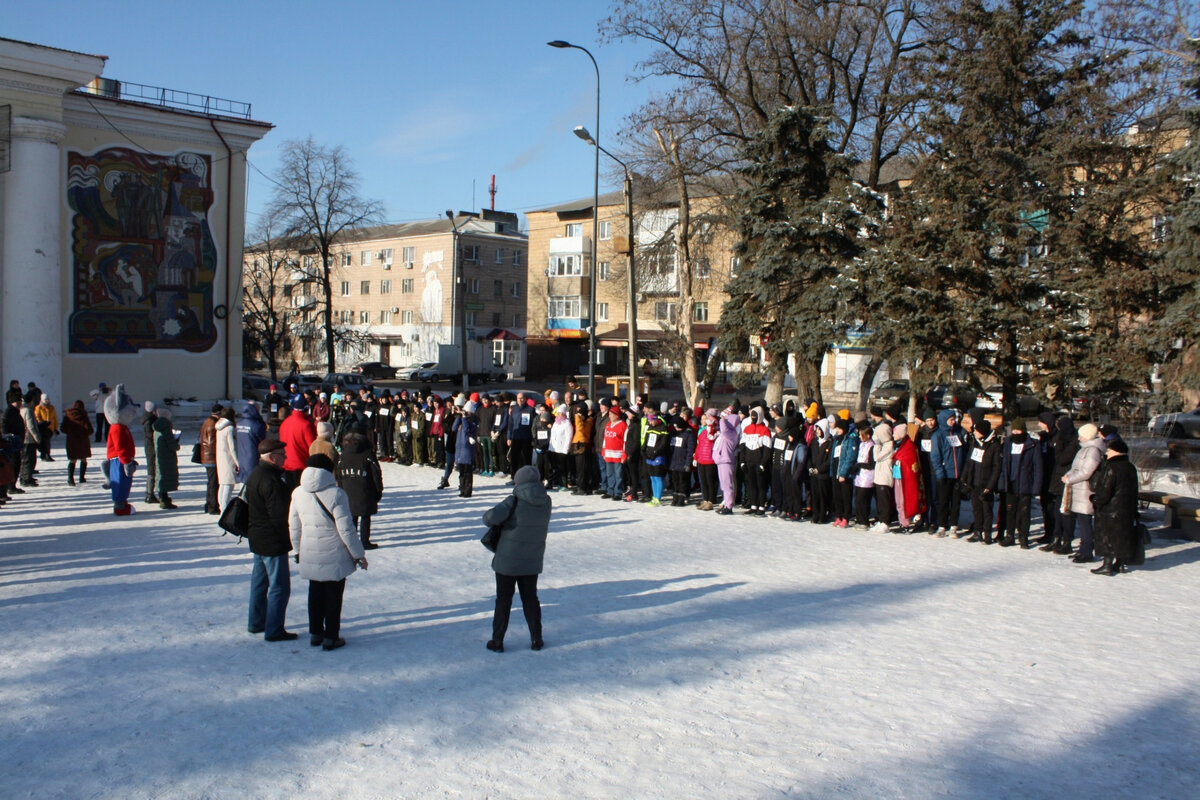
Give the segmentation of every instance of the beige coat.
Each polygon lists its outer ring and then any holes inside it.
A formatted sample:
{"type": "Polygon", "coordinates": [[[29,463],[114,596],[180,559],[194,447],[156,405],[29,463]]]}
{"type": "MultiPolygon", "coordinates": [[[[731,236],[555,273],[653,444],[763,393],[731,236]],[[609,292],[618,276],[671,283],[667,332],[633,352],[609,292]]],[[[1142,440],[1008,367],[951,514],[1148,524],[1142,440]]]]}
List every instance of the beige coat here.
{"type": "Polygon", "coordinates": [[[873,432],[874,448],[873,453],[875,461],[874,474],[874,485],[879,486],[894,486],[893,469],[893,460],[895,449],[891,427],[885,422],[876,426],[873,432]]]}
{"type": "MultiPolygon", "coordinates": [[[[219,485],[232,485],[239,482],[236,442],[236,430],[233,422],[223,418],[216,423],[216,465],[219,485]]],[[[242,476],[239,480],[244,481],[246,476],[242,476]]]]}

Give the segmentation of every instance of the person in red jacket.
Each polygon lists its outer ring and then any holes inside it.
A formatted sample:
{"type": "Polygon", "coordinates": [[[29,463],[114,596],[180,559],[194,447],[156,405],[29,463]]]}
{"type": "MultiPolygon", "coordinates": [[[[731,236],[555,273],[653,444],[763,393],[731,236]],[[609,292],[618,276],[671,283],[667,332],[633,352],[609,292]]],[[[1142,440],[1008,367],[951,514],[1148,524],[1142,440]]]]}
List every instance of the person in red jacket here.
{"type": "Polygon", "coordinates": [[[893,477],[898,521],[900,526],[900,532],[911,533],[915,524],[919,524],[926,511],[925,484],[921,472],[920,455],[913,441],[909,436],[907,424],[900,423],[893,427],[893,439],[895,443],[895,452],[893,458],[893,477]]]}
{"type": "Polygon", "coordinates": [[[123,385],[117,385],[116,390],[106,398],[104,413],[109,426],[107,438],[107,470],[115,515],[124,516],[134,513],[134,509],[127,501],[132,485],[132,477],[137,466],[135,459],[136,452],[132,435],[128,426],[138,417],[138,408],[125,392],[123,385]]]}
{"type": "Polygon", "coordinates": [[[315,422],[309,414],[307,401],[301,396],[297,396],[291,403],[292,411],[280,425],[279,438],[286,446],[286,457],[283,467],[285,483],[291,491],[298,487],[313,441],[317,438],[315,422]]]}
{"type": "Polygon", "coordinates": [[[621,500],[623,496],[622,486],[623,466],[626,460],[625,439],[629,427],[623,417],[622,410],[615,404],[609,409],[608,418],[604,427],[602,456],[605,467],[602,484],[602,496],[614,500],[621,500]]]}
{"type": "Polygon", "coordinates": [[[701,426],[697,436],[695,455],[695,463],[697,467],[702,493],[702,500],[698,509],[705,511],[712,510],[717,503],[718,475],[713,452],[715,443],[719,435],[718,420],[718,412],[714,407],[704,413],[701,426]]]}

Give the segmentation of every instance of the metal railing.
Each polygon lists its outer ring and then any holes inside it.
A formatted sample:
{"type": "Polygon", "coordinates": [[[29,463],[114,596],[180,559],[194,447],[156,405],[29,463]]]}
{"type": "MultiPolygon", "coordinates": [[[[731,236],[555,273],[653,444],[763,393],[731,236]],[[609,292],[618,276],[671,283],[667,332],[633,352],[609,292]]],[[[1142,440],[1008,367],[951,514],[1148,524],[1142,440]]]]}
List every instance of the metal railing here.
{"type": "Polygon", "coordinates": [[[209,116],[219,116],[251,119],[251,104],[196,93],[104,78],[98,78],[76,92],[96,96],[152,104],[164,107],[196,112],[209,116]]]}

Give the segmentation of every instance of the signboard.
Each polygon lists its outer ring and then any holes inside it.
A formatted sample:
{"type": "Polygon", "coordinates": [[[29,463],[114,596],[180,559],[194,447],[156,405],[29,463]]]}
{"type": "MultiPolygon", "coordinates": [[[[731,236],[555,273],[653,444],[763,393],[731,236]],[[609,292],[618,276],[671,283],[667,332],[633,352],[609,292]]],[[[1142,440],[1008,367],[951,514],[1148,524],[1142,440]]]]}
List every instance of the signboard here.
{"type": "Polygon", "coordinates": [[[11,164],[10,160],[11,142],[11,105],[4,105],[0,107],[0,174],[9,172],[11,164]]]}
{"type": "Polygon", "coordinates": [[[484,310],[484,303],[477,303],[467,302],[464,306],[465,309],[469,311],[480,311],[484,310]]]}

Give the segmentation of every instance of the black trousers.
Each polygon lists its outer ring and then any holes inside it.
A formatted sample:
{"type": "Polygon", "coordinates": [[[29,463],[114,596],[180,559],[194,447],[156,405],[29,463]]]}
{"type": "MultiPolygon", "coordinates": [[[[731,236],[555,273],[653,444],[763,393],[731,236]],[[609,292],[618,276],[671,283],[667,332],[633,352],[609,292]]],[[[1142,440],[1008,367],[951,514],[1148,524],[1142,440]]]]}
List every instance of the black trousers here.
{"type": "Polygon", "coordinates": [[[958,478],[943,478],[937,480],[936,496],[937,500],[937,527],[942,528],[957,527],[959,522],[961,499],[958,478]]]}
{"type": "Polygon", "coordinates": [[[841,481],[833,479],[833,512],[835,519],[849,520],[853,512],[853,484],[849,478],[841,481]]]}
{"type": "Polygon", "coordinates": [[[104,413],[97,413],[96,417],[95,434],[94,441],[98,443],[106,441],[108,431],[110,426],[104,413]]]}
{"type": "Polygon", "coordinates": [[[23,445],[20,468],[20,482],[24,484],[30,483],[34,478],[33,473],[37,465],[38,449],[38,444],[28,438],[23,445]]]}
{"type": "MultiPolygon", "coordinates": [[[[206,492],[205,509],[206,513],[211,512],[219,511],[218,494],[218,473],[215,465],[205,465],[206,475],[206,492]]],[[[299,472],[296,472],[295,484],[291,484],[288,479],[291,473],[285,472],[285,481],[292,490],[299,484],[299,472]]]]}
{"type": "Polygon", "coordinates": [[[471,497],[473,492],[473,486],[474,464],[456,464],[458,475],[459,496],[463,497],[471,497]]]}
{"type": "Polygon", "coordinates": [[[832,491],[831,476],[823,474],[811,476],[812,522],[820,524],[828,523],[832,499],[832,491]]]}
{"type": "Polygon", "coordinates": [[[509,450],[506,440],[502,438],[497,437],[492,439],[495,450],[495,472],[502,473],[510,473],[508,456],[509,450]]]}
{"type": "Polygon", "coordinates": [[[340,631],[340,622],[345,584],[345,579],[337,581],[309,581],[308,605],[310,636],[322,636],[326,639],[337,639],[340,631]]]}
{"type": "Polygon", "coordinates": [[[573,454],[575,473],[575,485],[584,492],[593,492],[597,486],[597,482],[595,474],[595,458],[592,452],[585,450],[584,451],[573,454]]]}
{"type": "Polygon", "coordinates": [[[697,469],[700,483],[703,500],[710,503],[716,504],[718,500],[718,472],[716,464],[699,464],[697,469]]]}
{"type": "Polygon", "coordinates": [[[520,468],[531,464],[532,458],[532,442],[528,440],[514,440],[508,451],[509,471],[510,475],[514,475],[520,468]]]}
{"type": "Polygon", "coordinates": [[[1013,493],[1006,493],[1005,498],[1005,538],[1011,541],[1015,532],[1018,536],[1021,543],[1027,543],[1030,528],[1032,496],[1013,493]]]}
{"type": "Polygon", "coordinates": [[[869,517],[871,504],[871,500],[875,493],[875,486],[867,487],[859,487],[855,486],[855,505],[856,521],[858,525],[865,526],[869,524],[869,517]]]}
{"type": "Polygon", "coordinates": [[[890,523],[896,521],[895,506],[895,495],[894,486],[890,485],[877,485],[875,487],[876,516],[879,522],[890,523]]]}
{"type": "Polygon", "coordinates": [[[763,466],[748,463],[745,467],[746,489],[747,501],[751,508],[760,509],[765,509],[766,505],[767,483],[769,479],[766,470],[763,466]]]}
{"type": "Polygon", "coordinates": [[[1042,510],[1043,520],[1043,536],[1049,542],[1062,535],[1061,522],[1062,515],[1060,510],[1062,502],[1062,493],[1056,495],[1048,493],[1039,496],[1039,502],[1042,510]]]}
{"type": "Polygon", "coordinates": [[[540,604],[537,593],[537,585],[538,575],[510,576],[496,573],[496,599],[492,638],[494,642],[502,643],[508,627],[515,587],[519,591],[523,611],[530,632],[531,642],[542,639],[542,624],[540,604]]]}
{"type": "Polygon", "coordinates": [[[985,493],[982,488],[973,488],[971,500],[974,530],[987,538],[991,537],[993,529],[994,495],[990,492],[985,493]]]}
{"type": "Polygon", "coordinates": [[[681,498],[685,501],[689,499],[691,490],[691,475],[690,471],[678,471],[672,470],[670,473],[672,490],[675,497],[681,498]]]}
{"type": "Polygon", "coordinates": [[[359,533],[361,543],[364,547],[370,543],[371,525],[371,515],[365,515],[352,518],[354,524],[359,533]]]}

